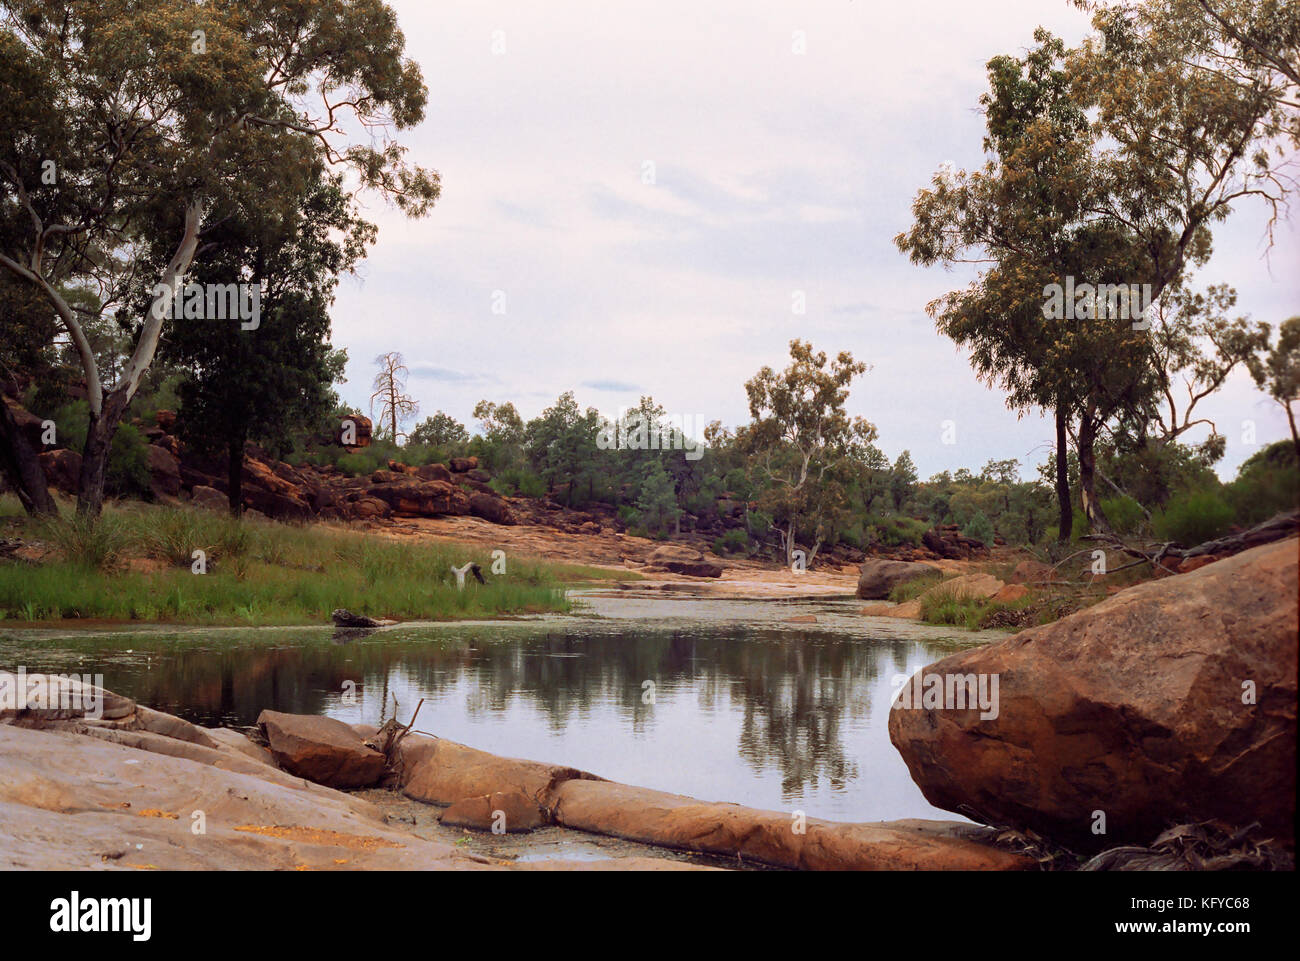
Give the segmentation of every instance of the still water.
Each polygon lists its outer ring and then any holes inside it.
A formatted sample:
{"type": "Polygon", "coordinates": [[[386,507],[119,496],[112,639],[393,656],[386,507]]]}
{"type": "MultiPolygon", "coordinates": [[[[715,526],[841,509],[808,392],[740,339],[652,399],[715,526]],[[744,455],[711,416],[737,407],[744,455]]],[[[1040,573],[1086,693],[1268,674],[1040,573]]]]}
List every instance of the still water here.
{"type": "Polygon", "coordinates": [[[927,804],[886,733],[893,678],[988,637],[860,617],[858,601],[774,602],[728,601],[597,593],[585,595],[579,615],[470,625],[406,625],[361,636],[337,636],[328,628],[154,630],[144,633],[0,632],[0,669],[102,674],[106,688],[203,725],[252,725],[261,709],[324,714],[349,722],[376,723],[397,704],[403,722],[423,697],[416,729],[503,755],[567,764],[619,781],[698,797],[845,821],[956,816],[927,804]],[[789,623],[812,614],[817,623],[789,623]]]}

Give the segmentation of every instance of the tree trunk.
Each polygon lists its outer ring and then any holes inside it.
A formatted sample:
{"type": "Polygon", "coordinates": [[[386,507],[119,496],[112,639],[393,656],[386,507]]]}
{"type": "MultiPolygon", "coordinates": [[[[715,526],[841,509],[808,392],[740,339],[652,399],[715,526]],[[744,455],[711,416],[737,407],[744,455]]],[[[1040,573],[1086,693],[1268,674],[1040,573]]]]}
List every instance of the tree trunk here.
{"type": "Polygon", "coordinates": [[[1289,401],[1284,404],[1286,411],[1293,440],[1297,455],[1300,455],[1300,431],[1297,430],[1297,424],[1294,412],[1289,401]]]}
{"type": "Polygon", "coordinates": [[[1071,537],[1073,522],[1073,508],[1068,479],[1068,456],[1066,415],[1064,411],[1059,405],[1055,413],[1056,427],[1056,489],[1059,509],[1058,532],[1058,543],[1067,543],[1071,537]]]}
{"type": "Polygon", "coordinates": [[[47,480],[37,454],[21,430],[13,412],[0,396],[0,471],[16,493],[25,511],[32,516],[57,515],[57,508],[49,492],[47,480]]]}
{"type": "Polygon", "coordinates": [[[92,410],[89,417],[86,438],[82,454],[82,464],[78,482],[78,501],[77,510],[80,515],[92,518],[98,517],[102,511],[105,489],[106,475],[112,439],[129,403],[129,393],[124,387],[112,390],[104,399],[102,410],[97,416],[92,410]]]}
{"type": "Polygon", "coordinates": [[[242,472],[244,461],[244,445],[241,439],[228,443],[228,499],[229,511],[232,517],[238,518],[242,517],[242,472]]]}
{"type": "Polygon", "coordinates": [[[1095,445],[1097,426],[1088,411],[1081,418],[1078,439],[1078,453],[1082,507],[1088,522],[1089,531],[1099,533],[1109,533],[1111,528],[1101,508],[1095,489],[1096,476],[1095,445]]]}

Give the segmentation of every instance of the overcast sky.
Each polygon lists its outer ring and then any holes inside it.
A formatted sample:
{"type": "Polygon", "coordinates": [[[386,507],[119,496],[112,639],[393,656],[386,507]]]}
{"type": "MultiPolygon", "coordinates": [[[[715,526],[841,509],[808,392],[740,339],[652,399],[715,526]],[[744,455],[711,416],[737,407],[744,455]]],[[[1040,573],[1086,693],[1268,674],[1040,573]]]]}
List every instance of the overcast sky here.
{"type": "MultiPolygon", "coordinates": [[[[477,400],[513,401],[527,419],[572,389],[580,403],[611,414],[649,394],[670,412],[735,425],[748,420],[743,383],[764,365],[786,366],[789,340],[797,336],[832,354],[845,349],[872,367],[853,387],[848,407],[879,427],[879,446],[892,458],[909,448],[921,474],[1017,457],[1026,476],[1046,457],[1052,422],[1006,410],[1002,394],[978,383],[964,356],[933,328],[925,303],[968,280],[966,273],[914,267],[894,246],[893,237],[908,226],[911,201],[943,161],[970,168],[981,162],[982,119],[976,108],[990,57],[1023,51],[1040,23],[1073,43],[1085,34],[1087,19],[1063,0],[913,0],[905,4],[839,0],[657,0],[653,3],[497,0],[390,0],[431,93],[426,120],[401,136],[413,160],[441,172],[443,196],[429,218],[410,222],[373,199],[367,212],[380,226],[379,240],[357,277],[343,280],[334,311],[334,341],[351,356],[343,398],[366,413],[376,354],[400,350],[412,371],[409,386],[424,415],[443,410],[475,429],[470,413],[477,400]],[[942,443],[943,422],[955,422],[956,444],[942,443]]],[[[1198,279],[1236,285],[1242,311],[1274,324],[1300,311],[1300,233],[1293,217],[1267,252],[1264,206],[1244,204],[1215,233],[1216,255],[1198,279]]],[[[1260,444],[1289,435],[1281,410],[1240,375],[1206,408],[1228,440],[1225,474],[1257,448],[1243,443],[1243,421],[1253,421],[1260,444]]]]}

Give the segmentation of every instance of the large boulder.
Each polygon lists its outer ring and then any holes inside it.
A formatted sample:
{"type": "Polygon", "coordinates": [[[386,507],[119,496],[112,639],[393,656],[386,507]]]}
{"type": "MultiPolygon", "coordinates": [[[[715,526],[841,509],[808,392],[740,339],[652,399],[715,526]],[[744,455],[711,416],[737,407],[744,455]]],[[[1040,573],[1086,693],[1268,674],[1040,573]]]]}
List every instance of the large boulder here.
{"type": "Polygon", "coordinates": [[[80,454],[68,449],[54,449],[40,454],[39,459],[48,483],[59,491],[70,494],[77,493],[82,461],[80,454]]]}
{"type": "Polygon", "coordinates": [[[888,598],[894,587],[914,579],[935,574],[937,569],[927,564],[876,558],[869,558],[861,564],[856,596],[861,599],[879,600],[888,598]]]}
{"type": "Polygon", "coordinates": [[[264,709],[256,721],[265,733],[270,751],[279,766],[290,773],[322,785],[338,788],[359,788],[375,785],[385,774],[386,760],[383,754],[365,745],[364,739],[345,723],[329,717],[288,714],[264,709]]]}
{"type": "Polygon", "coordinates": [[[494,493],[475,492],[469,495],[470,510],[473,515],[499,525],[513,525],[517,523],[515,516],[509,504],[505,499],[494,493]]]}
{"type": "Polygon", "coordinates": [[[178,459],[171,451],[159,445],[150,444],[147,449],[148,462],[151,478],[151,486],[154,496],[159,499],[176,497],[180,494],[181,482],[178,459]]]}
{"type": "Polygon", "coordinates": [[[996,711],[927,704],[915,678],[903,689],[911,703],[896,699],[889,723],[890,736],[928,800],[941,808],[977,814],[991,822],[1025,827],[1083,848],[1147,842],[1172,823],[1215,818],[1240,827],[1257,821],[1277,837],[1292,838],[1295,806],[1298,540],[1292,539],[1248,551],[1189,574],[1138,585],[1053,624],[1032,628],[1006,640],[947,657],[921,671],[920,688],[971,675],[998,681],[996,711]],[[1092,832],[1103,812],[1106,834],[1092,832]]]}

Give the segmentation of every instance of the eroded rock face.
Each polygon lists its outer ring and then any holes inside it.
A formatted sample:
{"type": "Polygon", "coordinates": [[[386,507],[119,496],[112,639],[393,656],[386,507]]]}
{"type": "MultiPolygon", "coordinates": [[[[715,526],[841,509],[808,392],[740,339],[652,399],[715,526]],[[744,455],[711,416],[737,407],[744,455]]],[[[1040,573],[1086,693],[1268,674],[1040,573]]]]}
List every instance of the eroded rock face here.
{"type": "Polygon", "coordinates": [[[476,516],[497,524],[506,525],[514,525],[517,521],[509,504],[501,497],[494,493],[476,492],[469,495],[470,512],[476,516]]]}
{"type": "Polygon", "coordinates": [[[706,559],[700,551],[685,545],[670,544],[657,547],[647,558],[647,571],[664,571],[694,577],[721,578],[723,566],[706,559]]]}
{"type": "Polygon", "coordinates": [[[470,513],[469,494],[447,482],[434,480],[426,481],[381,484],[370,487],[367,492],[370,497],[386,503],[394,513],[400,516],[423,517],[445,515],[465,515],[470,513]]]}
{"type": "Polygon", "coordinates": [[[1279,838],[1292,838],[1295,805],[1298,540],[1293,539],[1253,549],[1194,572],[1129,588],[1087,610],[990,645],[950,656],[922,670],[923,676],[996,675],[1000,681],[997,718],[981,719],[979,710],[897,709],[890,712],[889,733],[929,802],[948,810],[970,809],[995,822],[1030,828],[1086,850],[1128,842],[1148,843],[1170,823],[1215,818],[1240,827],[1256,821],[1279,838]],[[1097,810],[1105,814],[1106,834],[1092,834],[1097,810]]]}
{"type": "Polygon", "coordinates": [[[978,827],[963,836],[961,826],[946,822],[913,821],[848,824],[808,819],[799,832],[789,812],[760,811],[732,804],[711,802],[610,782],[573,780],[558,786],[555,821],[566,827],[692,851],[738,856],[778,866],[810,870],[1012,870],[1033,867],[1026,858],[974,841],[978,827]]]}
{"type": "Polygon", "coordinates": [[[401,745],[401,786],[404,794],[415,800],[448,805],[467,799],[502,793],[521,795],[539,804],[546,804],[557,784],[572,779],[591,779],[595,776],[572,768],[532,761],[501,757],[444,739],[412,736],[404,739],[401,745]]]}
{"type": "Polygon", "coordinates": [[[526,833],[548,823],[548,819],[536,800],[530,798],[519,792],[497,792],[490,795],[464,799],[449,806],[439,819],[442,824],[503,833],[526,833]]]}
{"type": "Polygon", "coordinates": [[[926,564],[876,558],[868,558],[861,564],[856,596],[861,599],[882,600],[887,598],[894,587],[920,577],[935,574],[936,568],[926,564]]]}
{"type": "Polygon", "coordinates": [[[355,788],[373,786],[384,776],[386,767],[384,755],[365,745],[363,739],[345,723],[329,717],[296,715],[266,710],[259,715],[257,722],[265,731],[272,756],[280,767],[293,774],[326,786],[338,788],[355,788]]]}

